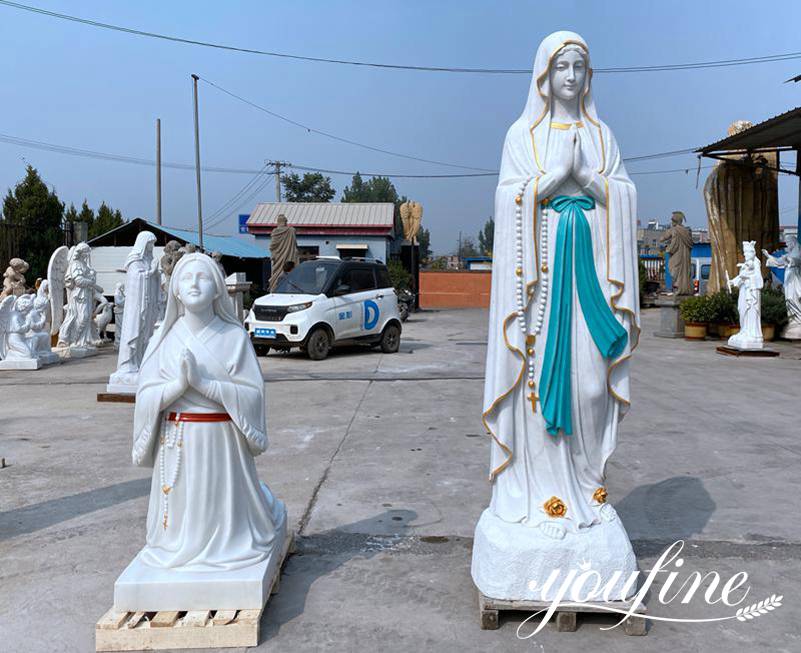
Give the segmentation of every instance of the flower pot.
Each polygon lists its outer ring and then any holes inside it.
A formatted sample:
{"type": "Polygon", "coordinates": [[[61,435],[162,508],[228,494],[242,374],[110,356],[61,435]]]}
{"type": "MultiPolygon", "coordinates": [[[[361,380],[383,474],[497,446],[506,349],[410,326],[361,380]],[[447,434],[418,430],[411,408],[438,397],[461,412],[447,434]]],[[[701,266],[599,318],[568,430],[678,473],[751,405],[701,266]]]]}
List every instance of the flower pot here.
{"type": "Polygon", "coordinates": [[[739,325],[733,324],[720,324],[718,330],[719,336],[726,339],[740,331],[739,330],[739,325]]]}
{"type": "Polygon", "coordinates": [[[705,323],[685,322],[684,329],[685,339],[694,340],[703,340],[706,338],[707,328],[707,324],[705,323]]]}
{"type": "Polygon", "coordinates": [[[724,326],[724,325],[717,323],[712,322],[707,325],[707,335],[716,338],[720,337],[720,328],[724,326]]]}
{"type": "Polygon", "coordinates": [[[763,341],[770,341],[774,340],[775,336],[775,324],[766,324],[764,323],[761,325],[762,329],[763,341]]]}

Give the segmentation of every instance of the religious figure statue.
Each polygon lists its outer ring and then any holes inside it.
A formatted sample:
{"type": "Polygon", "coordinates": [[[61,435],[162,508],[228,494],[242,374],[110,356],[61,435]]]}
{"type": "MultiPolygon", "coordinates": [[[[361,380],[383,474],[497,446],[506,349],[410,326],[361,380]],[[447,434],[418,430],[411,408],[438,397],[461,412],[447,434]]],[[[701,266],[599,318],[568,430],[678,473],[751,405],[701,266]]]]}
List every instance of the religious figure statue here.
{"type": "Polygon", "coordinates": [[[26,290],[26,282],[24,274],[29,268],[29,264],[21,258],[13,258],[9,261],[9,265],[3,275],[3,289],[0,295],[0,299],[11,295],[20,296],[24,294],[26,290]]]}
{"type": "Polygon", "coordinates": [[[101,290],[96,284],[96,273],[90,262],[90,248],[84,241],[70,249],[68,264],[64,280],[67,296],[66,314],[59,331],[58,346],[70,348],[71,355],[86,355],[94,352],[96,342],[99,338],[93,318],[97,291],[101,290]]]}
{"type": "Polygon", "coordinates": [[[47,274],[48,292],[50,299],[50,330],[51,336],[57,336],[64,319],[65,297],[66,290],[65,283],[66,272],[69,264],[69,247],[61,246],[54,251],[49,261],[47,274]]]}
{"type": "MultiPolygon", "coordinates": [[[[778,176],[778,161],[776,153],[761,153],[754,155],[743,152],[739,154],[726,155],[726,160],[716,163],[705,183],[703,192],[708,216],[708,224],[711,247],[711,264],[707,293],[712,294],[726,288],[726,277],[736,273],[740,244],[744,241],[754,240],[758,251],[764,249],[775,251],[779,245],[778,176]]],[[[729,137],[753,127],[750,121],[740,120],[731,124],[728,130],[729,137]]]]}
{"type": "MultiPolygon", "coordinates": [[[[115,609],[156,610],[206,609],[228,603],[227,608],[253,608],[254,598],[247,598],[249,574],[265,574],[271,565],[277,565],[286,532],[286,508],[258,478],[253,458],[267,448],[264,389],[262,374],[251,341],[234,312],[219,268],[207,254],[186,254],[173,269],[165,318],[148,345],[141,365],[135,407],[132,457],[135,464],[154,468],[147,519],[146,544],[115,584],[115,609]]],[[[258,597],[262,597],[261,583],[257,583],[258,597]]]]}
{"type": "Polygon", "coordinates": [[[143,231],[138,234],[134,245],[125,262],[126,277],[125,286],[126,300],[129,310],[125,311],[123,320],[119,326],[119,348],[117,370],[111,375],[108,386],[108,392],[135,392],[140,365],[147,345],[153,333],[155,323],[159,317],[160,281],[159,263],[152,253],[156,238],[152,232],[143,231]]]}
{"type": "Polygon", "coordinates": [[[585,40],[576,33],[561,31],[544,38],[537,52],[526,108],[506,133],[495,203],[495,230],[488,349],[486,363],[483,420],[491,439],[491,500],[476,526],[471,575],[481,592],[490,597],[523,600],[549,600],[541,582],[555,569],[576,569],[582,559],[591,560],[602,584],[611,583],[613,596],[625,590],[611,573],[636,571],[636,560],[625,529],[607,500],[606,463],[615,448],[619,423],[629,408],[629,358],[640,336],[635,188],[626,171],[613,132],[598,116],[591,89],[590,53],[585,40]]]}
{"type": "MultiPolygon", "coordinates": [[[[115,287],[113,312],[114,316],[115,332],[114,346],[115,350],[119,350],[121,332],[124,316],[125,292],[125,288],[124,283],[118,282],[115,287]]],[[[161,293],[160,295],[160,314],[163,315],[163,311],[161,309],[161,293]]]]}
{"type": "Polygon", "coordinates": [[[27,294],[17,296],[12,294],[7,296],[0,301],[0,369],[38,369],[39,363],[30,334],[31,327],[30,314],[33,307],[33,294],[27,294]]]}
{"type": "Polygon", "coordinates": [[[678,295],[694,295],[694,290],[691,280],[691,254],[693,243],[691,230],[683,224],[685,219],[684,213],[680,211],[674,211],[672,215],[672,225],[659,239],[659,243],[666,243],[666,252],[670,254],[669,269],[672,281],[672,289],[678,295]]]}
{"type": "Polygon", "coordinates": [[[400,205],[399,210],[405,239],[413,245],[415,244],[415,239],[420,229],[423,212],[423,207],[419,202],[407,201],[400,205]]]}
{"type": "Polygon", "coordinates": [[[45,279],[41,281],[33,300],[33,304],[29,318],[29,324],[30,330],[29,335],[32,350],[38,358],[42,365],[54,363],[60,360],[57,354],[52,351],[50,334],[51,312],[49,289],[49,280],[45,279]]]}
{"type": "Polygon", "coordinates": [[[269,292],[274,292],[280,280],[284,275],[286,264],[291,263],[293,267],[299,263],[299,257],[295,229],[289,225],[285,214],[280,214],[277,218],[277,226],[271,231],[270,240],[271,275],[269,282],[269,292]]]}
{"type": "Polygon", "coordinates": [[[796,235],[787,235],[786,240],[786,249],[785,254],[775,257],[770,255],[768,251],[763,249],[763,253],[766,258],[767,267],[784,268],[783,288],[789,321],[780,334],[782,338],[793,340],[801,339],[801,246],[796,235]]]}
{"type": "Polygon", "coordinates": [[[763,349],[763,339],[761,323],[761,290],[763,286],[763,280],[760,262],[756,255],[755,241],[746,241],[742,243],[744,258],[744,263],[738,263],[739,273],[732,279],[727,279],[727,289],[739,287],[738,304],[740,331],[728,338],[728,345],[740,349],[763,349]]]}

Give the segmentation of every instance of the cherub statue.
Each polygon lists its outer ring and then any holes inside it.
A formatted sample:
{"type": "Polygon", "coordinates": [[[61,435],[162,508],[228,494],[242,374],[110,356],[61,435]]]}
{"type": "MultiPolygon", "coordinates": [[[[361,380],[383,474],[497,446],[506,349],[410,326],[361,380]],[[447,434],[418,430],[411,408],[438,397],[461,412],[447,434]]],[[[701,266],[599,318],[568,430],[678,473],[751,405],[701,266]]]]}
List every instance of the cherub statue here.
{"type": "Polygon", "coordinates": [[[24,294],[26,289],[26,282],[24,274],[29,268],[29,264],[21,258],[13,258],[9,261],[9,265],[3,276],[3,289],[0,298],[10,296],[20,296],[24,294]]]}
{"type": "Polygon", "coordinates": [[[761,324],[761,291],[763,284],[760,262],[756,256],[755,247],[756,241],[743,241],[744,262],[736,264],[739,269],[738,275],[732,279],[727,279],[727,288],[739,287],[738,304],[740,331],[728,338],[728,345],[741,349],[763,349],[763,340],[761,324]]]}
{"type": "Polygon", "coordinates": [[[33,306],[33,295],[27,294],[18,297],[13,295],[6,296],[0,303],[0,359],[0,369],[38,369],[39,365],[38,358],[32,347],[32,343],[28,334],[30,330],[30,313],[33,306]]]}

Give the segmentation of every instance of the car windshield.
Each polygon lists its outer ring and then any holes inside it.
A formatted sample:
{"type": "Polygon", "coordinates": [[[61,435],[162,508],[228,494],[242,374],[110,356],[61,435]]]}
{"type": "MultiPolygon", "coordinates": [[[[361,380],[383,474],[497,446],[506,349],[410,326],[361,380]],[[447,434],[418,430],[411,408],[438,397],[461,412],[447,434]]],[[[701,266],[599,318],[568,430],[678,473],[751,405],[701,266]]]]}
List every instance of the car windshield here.
{"type": "Polygon", "coordinates": [[[281,278],[276,288],[273,292],[283,294],[321,294],[340,265],[340,261],[309,260],[301,263],[281,278]]]}

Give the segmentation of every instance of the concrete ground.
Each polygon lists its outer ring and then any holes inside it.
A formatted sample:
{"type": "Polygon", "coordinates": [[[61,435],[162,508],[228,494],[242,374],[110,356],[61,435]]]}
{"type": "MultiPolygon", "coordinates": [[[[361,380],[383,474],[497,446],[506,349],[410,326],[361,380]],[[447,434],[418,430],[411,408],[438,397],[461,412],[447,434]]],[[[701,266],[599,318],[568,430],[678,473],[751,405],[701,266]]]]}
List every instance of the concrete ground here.
{"type": "MultiPolygon", "coordinates": [[[[487,313],[476,311],[421,312],[406,323],[401,353],[388,355],[357,349],[337,352],[318,364],[295,354],[272,354],[264,359],[271,449],[256,461],[261,476],[286,503],[299,538],[298,551],[285,566],[280,590],[264,612],[260,650],[283,651],[676,651],[801,651],[798,598],[801,587],[801,530],[798,505],[800,347],[782,343],[779,359],[736,359],[718,355],[712,342],[655,339],[658,313],[645,311],[643,337],[633,363],[633,408],[621,427],[619,445],[608,470],[610,497],[626,525],[643,569],[648,569],[666,546],[679,538],[687,540],[685,570],[718,571],[725,580],[737,571],[747,571],[751,588],[746,605],[774,594],[784,595],[783,607],[752,620],[699,623],[650,622],[647,638],[626,637],[621,629],[601,631],[614,621],[601,617],[581,620],[577,633],[558,633],[552,624],[530,640],[517,639],[517,628],[526,614],[503,615],[500,631],[480,631],[475,590],[469,574],[473,527],[488,501],[488,441],[480,424],[487,313]]],[[[130,466],[132,405],[96,403],[116,360],[110,350],[99,356],[35,372],[2,372],[0,454],[9,466],[0,470],[0,650],[14,652],[93,651],[93,624],[111,605],[114,580],[142,545],[151,470],[130,466]]],[[[652,591],[648,610],[655,616],[692,619],[728,616],[735,610],[697,598],[688,605],[661,605],[652,591]]]]}

